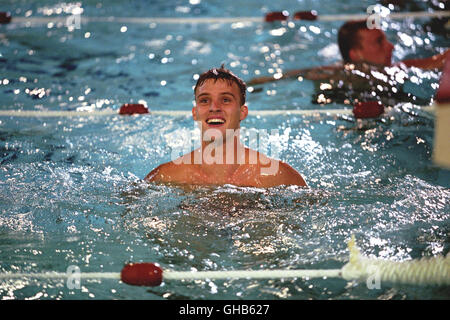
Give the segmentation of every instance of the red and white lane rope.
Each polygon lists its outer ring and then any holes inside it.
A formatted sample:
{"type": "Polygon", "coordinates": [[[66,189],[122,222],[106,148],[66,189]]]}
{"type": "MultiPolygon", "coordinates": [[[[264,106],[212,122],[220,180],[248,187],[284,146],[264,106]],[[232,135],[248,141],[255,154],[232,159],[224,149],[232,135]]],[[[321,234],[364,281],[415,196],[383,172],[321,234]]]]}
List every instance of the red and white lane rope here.
{"type": "MultiPolygon", "coordinates": [[[[128,115],[133,114],[147,114],[159,116],[167,116],[171,117],[186,116],[192,116],[192,111],[181,111],[171,110],[159,111],[155,110],[139,111],[134,110],[123,112],[123,107],[119,111],[111,109],[86,111],[60,111],[16,110],[0,110],[0,117],[30,117],[34,118],[63,117],[79,117],[102,116],[128,115]]],[[[253,110],[249,111],[249,116],[280,116],[299,115],[304,116],[327,115],[355,115],[355,109],[348,108],[350,109],[323,109],[301,110],[253,110]]],[[[424,106],[419,108],[420,110],[434,114],[435,106],[424,106]]],[[[380,115],[383,110],[380,111],[374,118],[380,115]]],[[[364,118],[364,116],[355,116],[359,118],[364,118]]]]}
{"type": "MultiPolygon", "coordinates": [[[[293,270],[249,270],[217,271],[188,271],[184,272],[167,270],[162,270],[157,263],[143,263],[127,264],[120,273],[78,273],[79,279],[107,279],[120,280],[128,285],[147,286],[158,286],[164,281],[187,280],[208,280],[245,279],[277,279],[300,278],[304,279],[321,278],[341,278],[348,281],[362,281],[375,277],[380,281],[391,283],[419,285],[450,285],[450,252],[446,257],[440,256],[400,262],[368,258],[361,255],[360,251],[356,245],[354,235],[348,244],[350,255],[349,262],[339,269],[293,270]]],[[[0,273],[0,281],[19,279],[65,279],[74,275],[72,274],[52,272],[54,273],[0,273]]]]}

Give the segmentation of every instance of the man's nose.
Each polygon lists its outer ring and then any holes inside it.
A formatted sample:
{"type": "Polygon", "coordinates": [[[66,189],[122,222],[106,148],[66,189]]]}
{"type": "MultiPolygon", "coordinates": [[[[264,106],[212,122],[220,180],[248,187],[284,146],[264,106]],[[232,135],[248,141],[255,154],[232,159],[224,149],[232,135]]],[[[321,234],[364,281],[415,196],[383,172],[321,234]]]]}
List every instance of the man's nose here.
{"type": "Polygon", "coordinates": [[[221,105],[220,105],[219,101],[215,100],[212,100],[210,105],[209,108],[210,111],[217,111],[221,109],[221,105]]]}

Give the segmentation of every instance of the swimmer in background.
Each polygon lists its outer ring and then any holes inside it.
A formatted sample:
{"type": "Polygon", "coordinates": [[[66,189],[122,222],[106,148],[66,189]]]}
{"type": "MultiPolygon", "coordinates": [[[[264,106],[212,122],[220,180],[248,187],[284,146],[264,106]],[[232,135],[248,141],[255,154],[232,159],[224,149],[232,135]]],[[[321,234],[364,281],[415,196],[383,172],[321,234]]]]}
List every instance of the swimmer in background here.
{"type": "MultiPolygon", "coordinates": [[[[340,29],[338,35],[338,43],[341,54],[345,63],[365,63],[375,65],[381,67],[388,67],[392,66],[392,54],[394,47],[392,43],[388,41],[384,32],[380,28],[369,29],[365,20],[360,21],[350,21],[344,24],[340,29]]],[[[431,57],[404,60],[394,65],[399,65],[403,64],[408,67],[416,67],[425,70],[437,69],[442,70],[446,58],[450,56],[450,51],[446,50],[444,53],[435,55],[431,57]]]]}
{"type": "Polygon", "coordinates": [[[238,186],[267,188],[282,185],[290,185],[307,186],[301,175],[294,169],[286,163],[270,158],[259,152],[245,147],[239,140],[240,122],[248,116],[248,108],[246,104],[246,84],[239,78],[222,66],[220,69],[211,69],[200,76],[194,89],[195,105],[192,109],[193,119],[199,124],[201,131],[201,147],[170,162],[162,164],[148,174],[144,180],[151,182],[156,182],[195,185],[219,185],[230,184],[238,186]]]}
{"type": "MultiPolygon", "coordinates": [[[[380,85],[388,88],[402,84],[403,80],[398,83],[399,76],[405,78],[407,74],[403,71],[410,67],[417,67],[425,70],[442,69],[446,58],[450,56],[450,51],[446,50],[444,53],[421,59],[411,59],[405,60],[393,65],[391,60],[394,47],[392,43],[388,41],[384,32],[380,29],[368,29],[366,20],[360,20],[347,22],[339,29],[338,38],[338,43],[340,52],[344,62],[333,65],[304,69],[290,70],[276,77],[272,76],[265,76],[252,79],[247,83],[250,85],[261,84],[282,79],[297,77],[301,77],[311,80],[330,80],[331,83],[341,83],[341,87],[352,89],[369,89],[380,85]]],[[[394,90],[394,95],[398,91],[394,90]]]]}

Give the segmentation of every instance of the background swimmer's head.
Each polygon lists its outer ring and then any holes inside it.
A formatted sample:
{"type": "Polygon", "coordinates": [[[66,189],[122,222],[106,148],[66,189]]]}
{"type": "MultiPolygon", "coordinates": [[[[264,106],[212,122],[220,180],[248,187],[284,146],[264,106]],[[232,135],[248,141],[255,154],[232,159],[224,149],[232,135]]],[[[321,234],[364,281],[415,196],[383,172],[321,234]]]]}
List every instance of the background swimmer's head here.
{"type": "Polygon", "coordinates": [[[391,66],[392,52],[394,47],[391,42],[388,41],[384,32],[380,29],[368,29],[366,20],[359,20],[346,22],[339,30],[338,37],[338,44],[343,59],[345,63],[356,62],[366,62],[379,65],[387,66],[391,66]]]}
{"type": "Polygon", "coordinates": [[[240,106],[244,105],[246,101],[246,91],[247,87],[244,81],[231,72],[231,71],[224,68],[224,64],[219,68],[214,68],[207,71],[201,74],[198,80],[194,89],[194,95],[197,91],[197,88],[201,86],[206,80],[212,79],[215,81],[220,80],[218,79],[228,81],[231,87],[233,82],[238,86],[240,93],[240,106]]]}

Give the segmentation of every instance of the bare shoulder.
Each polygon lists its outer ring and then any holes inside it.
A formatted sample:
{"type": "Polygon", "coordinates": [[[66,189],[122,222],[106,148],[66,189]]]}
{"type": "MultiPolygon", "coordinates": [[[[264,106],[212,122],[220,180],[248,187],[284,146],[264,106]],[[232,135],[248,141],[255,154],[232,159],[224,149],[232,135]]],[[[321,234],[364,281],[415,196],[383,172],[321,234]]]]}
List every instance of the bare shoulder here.
{"type": "Polygon", "coordinates": [[[151,171],[145,178],[146,181],[159,182],[179,182],[185,180],[186,173],[186,166],[182,163],[176,163],[172,161],[160,165],[151,171]]]}
{"type": "Polygon", "coordinates": [[[272,163],[270,167],[262,168],[263,171],[261,172],[264,177],[265,184],[269,186],[284,185],[295,185],[308,187],[301,174],[293,168],[288,164],[284,162],[278,160],[270,159],[272,163]]]}
{"type": "Polygon", "coordinates": [[[282,161],[271,158],[266,155],[255,150],[246,148],[246,163],[250,165],[245,167],[252,167],[252,164],[255,164],[255,159],[257,159],[257,165],[253,168],[259,171],[252,171],[254,176],[258,180],[262,187],[269,187],[281,185],[292,185],[307,186],[306,182],[300,174],[288,164],[282,161]]]}
{"type": "Polygon", "coordinates": [[[151,171],[145,178],[145,180],[150,182],[187,183],[191,183],[193,179],[197,178],[198,174],[197,166],[191,164],[193,160],[193,153],[191,153],[174,160],[160,165],[151,171]]]}
{"type": "Polygon", "coordinates": [[[307,186],[306,182],[305,181],[299,172],[297,171],[288,164],[284,162],[280,161],[279,164],[280,180],[285,181],[286,181],[286,185],[292,184],[293,185],[307,186]]]}
{"type": "Polygon", "coordinates": [[[164,181],[164,177],[165,177],[171,174],[172,170],[171,166],[171,162],[169,162],[160,165],[154,169],[149,173],[147,175],[145,178],[146,181],[164,181]]]}

